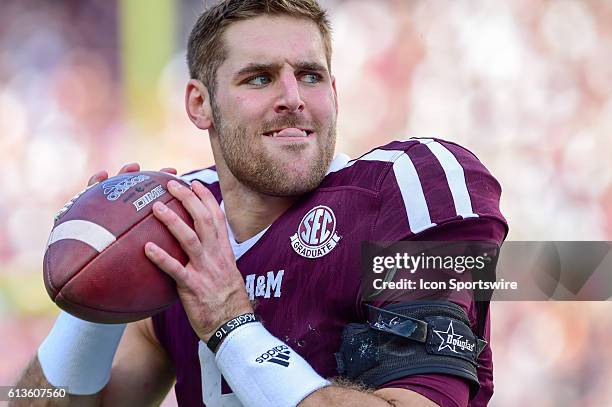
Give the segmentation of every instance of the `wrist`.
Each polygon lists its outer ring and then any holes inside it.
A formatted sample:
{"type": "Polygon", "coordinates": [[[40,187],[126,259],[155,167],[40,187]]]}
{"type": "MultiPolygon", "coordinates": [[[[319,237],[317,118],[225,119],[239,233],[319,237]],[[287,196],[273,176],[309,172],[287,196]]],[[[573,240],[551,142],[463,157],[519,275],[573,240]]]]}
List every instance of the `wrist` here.
{"type": "Polygon", "coordinates": [[[202,339],[213,353],[215,353],[221,344],[233,331],[246,324],[259,321],[255,314],[251,312],[247,312],[237,316],[220,325],[214,332],[205,335],[202,339]]]}
{"type": "Polygon", "coordinates": [[[57,387],[67,387],[70,394],[83,395],[95,394],[105,386],[109,379],[113,359],[126,324],[100,324],[81,320],[65,312],[61,312],[53,328],[38,350],[38,357],[42,371],[49,383],[57,387]]]}
{"type": "Polygon", "coordinates": [[[208,343],[218,330],[226,324],[235,319],[243,315],[250,314],[254,314],[254,310],[250,303],[248,300],[246,304],[239,307],[235,307],[229,312],[223,312],[221,316],[218,320],[213,323],[208,325],[208,328],[203,329],[202,331],[198,332],[198,336],[204,343],[208,343]]]}

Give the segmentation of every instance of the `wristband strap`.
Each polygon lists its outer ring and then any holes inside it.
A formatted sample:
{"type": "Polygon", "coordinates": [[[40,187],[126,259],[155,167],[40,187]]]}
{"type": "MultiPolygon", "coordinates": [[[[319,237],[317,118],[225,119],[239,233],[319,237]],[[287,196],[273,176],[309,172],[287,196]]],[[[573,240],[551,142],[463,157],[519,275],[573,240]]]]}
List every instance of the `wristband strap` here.
{"type": "Polygon", "coordinates": [[[233,331],[239,327],[246,324],[259,321],[256,315],[252,313],[245,313],[234,318],[228,321],[219,327],[211,337],[207,343],[208,348],[215,354],[219,346],[228,335],[233,331]]]}

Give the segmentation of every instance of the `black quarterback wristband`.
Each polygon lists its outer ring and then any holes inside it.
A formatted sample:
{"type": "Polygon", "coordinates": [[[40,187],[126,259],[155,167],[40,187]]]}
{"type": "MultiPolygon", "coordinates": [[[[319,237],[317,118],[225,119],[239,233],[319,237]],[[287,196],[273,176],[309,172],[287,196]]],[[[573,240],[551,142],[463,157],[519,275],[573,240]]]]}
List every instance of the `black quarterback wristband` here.
{"type": "Polygon", "coordinates": [[[246,324],[253,322],[257,322],[258,320],[257,316],[253,313],[245,313],[234,318],[221,325],[210,338],[207,343],[208,348],[215,354],[217,350],[222,341],[233,331],[239,327],[246,324]]]}

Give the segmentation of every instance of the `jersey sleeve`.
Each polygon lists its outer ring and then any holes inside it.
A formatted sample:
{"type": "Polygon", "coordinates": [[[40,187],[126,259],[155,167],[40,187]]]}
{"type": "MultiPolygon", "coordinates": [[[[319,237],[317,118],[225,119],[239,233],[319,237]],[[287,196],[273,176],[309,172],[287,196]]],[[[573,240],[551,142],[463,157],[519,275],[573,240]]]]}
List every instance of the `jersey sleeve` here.
{"type": "MultiPolygon", "coordinates": [[[[453,143],[434,139],[418,139],[418,142],[396,143],[388,147],[405,152],[395,158],[380,184],[380,209],[375,223],[374,236],[377,241],[394,242],[402,240],[415,241],[484,241],[501,245],[508,232],[508,225],[499,208],[502,187],[475,155],[466,149],[453,143]]],[[[493,392],[492,352],[488,343],[478,359],[478,373],[480,389],[470,402],[470,387],[467,381],[458,377],[442,374],[429,374],[408,376],[393,380],[379,387],[403,388],[414,391],[443,406],[486,405],[493,392]]],[[[479,312],[485,312],[483,338],[490,340],[488,306],[478,308],[470,298],[463,298],[455,302],[463,308],[470,320],[472,329],[476,331],[479,312]]]]}
{"type": "MultiPolygon", "coordinates": [[[[479,356],[477,372],[480,388],[468,404],[470,393],[470,386],[468,381],[459,377],[445,374],[426,374],[407,376],[395,379],[380,386],[380,388],[404,388],[418,393],[442,406],[486,406],[493,393],[493,363],[490,342],[490,321],[487,303],[484,308],[479,308],[469,296],[456,296],[451,300],[461,307],[468,316],[472,330],[477,330],[479,312],[485,312],[482,336],[488,342],[479,356]]],[[[503,240],[506,232],[504,225],[498,221],[486,218],[475,218],[466,220],[456,220],[431,228],[420,234],[413,236],[412,240],[437,241],[469,240],[488,241],[494,242],[503,240]]],[[[384,306],[386,303],[375,303],[376,306],[384,306]]]]}
{"type": "Polygon", "coordinates": [[[418,139],[418,143],[412,142],[396,143],[388,147],[404,152],[396,155],[380,184],[379,197],[380,206],[374,229],[374,240],[391,242],[413,238],[430,229],[449,223],[461,220],[476,219],[492,220],[501,224],[505,230],[502,240],[507,232],[507,224],[499,209],[501,188],[497,181],[473,153],[464,148],[453,143],[434,139],[418,139]]]}

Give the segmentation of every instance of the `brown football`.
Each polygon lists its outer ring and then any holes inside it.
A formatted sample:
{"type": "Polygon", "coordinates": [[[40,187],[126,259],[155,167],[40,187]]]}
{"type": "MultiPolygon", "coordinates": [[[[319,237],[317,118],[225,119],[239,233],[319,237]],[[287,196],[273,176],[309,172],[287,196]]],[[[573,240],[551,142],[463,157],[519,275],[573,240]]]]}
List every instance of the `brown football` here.
{"type": "Polygon", "coordinates": [[[90,186],[65,205],[56,216],[44,256],[44,283],[51,298],[62,309],[80,318],[94,322],[109,323],[129,322],[145,318],[165,309],[177,300],[176,288],[173,280],[148,260],[144,253],[144,246],[147,241],[155,242],[183,264],[187,263],[187,257],[176,240],[162,223],[155,218],[152,212],[152,204],[156,201],[161,201],[171,208],[193,228],[192,219],[180,203],[166,189],[167,182],[172,179],[181,181],[174,175],[162,172],[143,171],[122,174],[90,186]]]}

